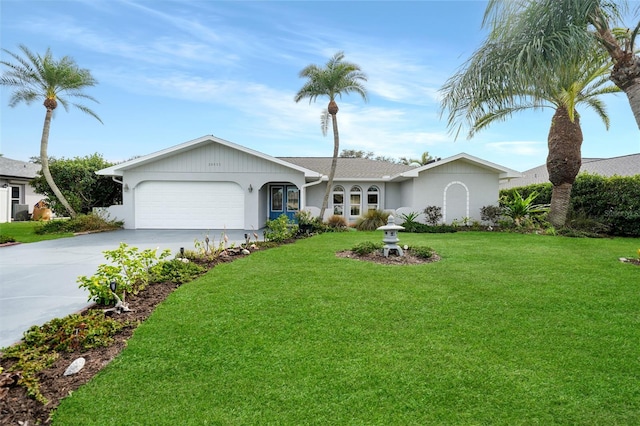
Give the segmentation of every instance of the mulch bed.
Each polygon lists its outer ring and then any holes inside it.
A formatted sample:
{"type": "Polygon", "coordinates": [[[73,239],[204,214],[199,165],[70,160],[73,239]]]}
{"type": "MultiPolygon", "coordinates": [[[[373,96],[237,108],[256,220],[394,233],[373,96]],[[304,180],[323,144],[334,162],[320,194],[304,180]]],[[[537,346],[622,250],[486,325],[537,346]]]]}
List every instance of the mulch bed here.
{"type": "Polygon", "coordinates": [[[337,252],[336,256],[343,258],[348,258],[381,264],[392,265],[406,265],[432,263],[441,260],[440,256],[434,253],[431,258],[422,258],[415,256],[410,249],[403,251],[404,255],[399,257],[395,252],[390,253],[388,257],[384,257],[383,253],[379,250],[368,254],[360,255],[348,250],[337,252]]]}

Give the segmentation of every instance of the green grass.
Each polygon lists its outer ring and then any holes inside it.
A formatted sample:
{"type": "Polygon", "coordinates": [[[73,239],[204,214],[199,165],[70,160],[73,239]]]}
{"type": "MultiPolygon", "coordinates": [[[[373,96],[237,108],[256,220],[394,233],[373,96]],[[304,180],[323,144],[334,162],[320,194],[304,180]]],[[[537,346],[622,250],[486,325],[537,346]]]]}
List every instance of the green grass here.
{"type": "Polygon", "coordinates": [[[70,237],[74,235],[71,233],[63,233],[36,235],[35,231],[37,227],[42,226],[42,223],[38,221],[25,221],[23,222],[18,222],[0,223],[0,235],[13,237],[18,242],[27,243],[70,237]]]}
{"type": "Polygon", "coordinates": [[[380,240],[380,232],[327,234],[257,253],[229,264],[220,265],[201,278],[178,289],[137,329],[127,348],[96,377],[63,401],[54,417],[54,425],[245,425],[249,424],[308,425],[467,425],[640,424],[640,268],[617,261],[619,257],[633,257],[640,246],[640,239],[577,239],[498,233],[400,234],[401,243],[431,246],[443,257],[439,263],[411,266],[384,266],[334,256],[336,250],[348,249],[358,242],[380,240]]]}

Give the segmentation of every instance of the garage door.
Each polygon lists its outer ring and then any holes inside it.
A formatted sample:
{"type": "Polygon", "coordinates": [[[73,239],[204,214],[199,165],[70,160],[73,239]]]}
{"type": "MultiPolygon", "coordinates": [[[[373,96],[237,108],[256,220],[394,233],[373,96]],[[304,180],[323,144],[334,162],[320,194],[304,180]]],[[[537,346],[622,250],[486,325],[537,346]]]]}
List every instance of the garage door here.
{"type": "Polygon", "coordinates": [[[187,182],[165,181],[147,181],[138,185],[135,190],[135,207],[136,229],[244,229],[244,194],[242,189],[238,184],[230,182],[187,182]]]}

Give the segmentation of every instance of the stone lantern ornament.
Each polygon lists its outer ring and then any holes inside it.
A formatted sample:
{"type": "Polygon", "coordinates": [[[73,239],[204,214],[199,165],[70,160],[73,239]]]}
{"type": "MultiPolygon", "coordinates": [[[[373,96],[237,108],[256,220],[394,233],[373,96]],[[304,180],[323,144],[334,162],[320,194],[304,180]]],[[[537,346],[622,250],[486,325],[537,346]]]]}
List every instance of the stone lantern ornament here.
{"type": "Polygon", "coordinates": [[[404,255],[402,248],[397,244],[399,242],[398,233],[399,230],[404,230],[405,228],[399,225],[396,225],[394,217],[391,214],[388,218],[387,225],[381,226],[376,229],[384,231],[384,235],[383,242],[384,243],[383,250],[384,257],[388,257],[391,250],[395,250],[400,257],[404,255]]]}

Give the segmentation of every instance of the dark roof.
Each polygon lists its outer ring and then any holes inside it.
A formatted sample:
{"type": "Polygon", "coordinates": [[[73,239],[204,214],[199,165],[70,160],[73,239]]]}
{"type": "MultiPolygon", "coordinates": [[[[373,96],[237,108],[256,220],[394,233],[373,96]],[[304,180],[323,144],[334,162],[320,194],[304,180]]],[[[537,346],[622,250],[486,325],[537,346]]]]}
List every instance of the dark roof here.
{"type": "MultiPolygon", "coordinates": [[[[640,175],[640,153],[616,157],[608,158],[582,158],[582,163],[580,173],[586,172],[592,174],[608,177],[616,175],[621,176],[631,176],[640,175]]],[[[528,170],[522,173],[523,177],[519,178],[513,179],[500,185],[501,189],[525,186],[540,183],[545,183],[549,181],[548,171],[545,164],[528,170]]]]}
{"type": "Polygon", "coordinates": [[[15,160],[0,156],[0,176],[5,177],[28,179],[36,178],[37,172],[41,169],[41,165],[32,163],[15,160]]]}
{"type": "MultiPolygon", "coordinates": [[[[335,179],[380,179],[386,176],[393,176],[415,168],[415,167],[383,161],[360,158],[349,158],[339,157],[336,170],[335,179]]],[[[280,159],[298,166],[321,173],[325,175],[329,175],[332,161],[332,157],[277,157],[280,159]]]]}

